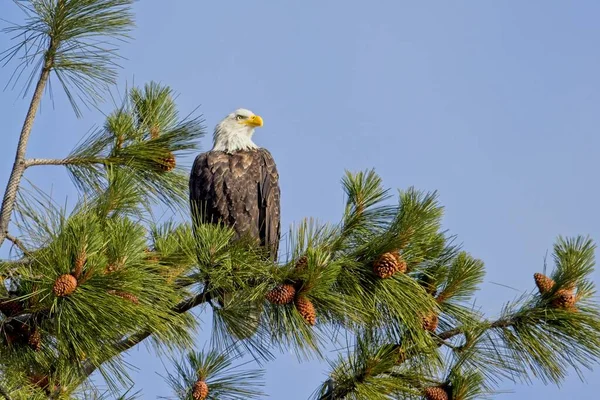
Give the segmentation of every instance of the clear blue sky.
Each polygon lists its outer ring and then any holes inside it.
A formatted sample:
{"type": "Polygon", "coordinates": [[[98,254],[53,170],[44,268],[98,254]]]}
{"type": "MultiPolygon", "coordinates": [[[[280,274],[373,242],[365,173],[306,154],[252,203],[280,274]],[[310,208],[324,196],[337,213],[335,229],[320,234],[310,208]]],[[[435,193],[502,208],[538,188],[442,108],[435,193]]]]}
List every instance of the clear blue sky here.
{"type": "MultiPolygon", "coordinates": [[[[334,222],[340,216],[344,200],[339,181],[345,169],[356,170],[375,167],[389,187],[439,190],[441,202],[446,206],[445,227],[457,234],[467,250],[486,261],[488,274],[477,302],[493,316],[504,302],[533,287],[532,273],[542,270],[543,257],[558,235],[588,234],[600,240],[599,178],[600,74],[600,3],[593,1],[563,2],[533,1],[465,1],[441,2],[373,1],[214,1],[141,1],[135,7],[137,23],[133,42],[123,47],[124,60],[119,82],[156,80],[174,87],[181,110],[187,113],[199,105],[210,130],[225,115],[237,107],[246,107],[263,116],[266,124],[255,136],[257,143],[273,152],[281,174],[283,227],[307,215],[334,222]]],[[[35,125],[28,156],[59,157],[66,154],[89,128],[104,121],[98,112],[88,112],[78,121],[55,86],[55,109],[47,97],[35,125]]],[[[267,366],[267,389],[273,399],[305,399],[325,377],[328,365],[315,362],[298,364],[292,355],[283,355],[267,366]]],[[[543,399],[586,398],[600,392],[600,369],[586,374],[587,385],[572,374],[562,388],[505,384],[513,393],[497,396],[503,399],[543,399]]],[[[1,121],[0,182],[4,188],[27,102],[17,98],[18,91],[0,94],[1,121]]],[[[148,399],[170,392],[155,372],[164,373],[161,363],[141,347],[128,359],[140,368],[138,383],[148,399]]],[[[62,170],[53,167],[27,173],[34,182],[52,190],[57,199],[77,196],[62,170]]],[[[0,0],[0,17],[12,20],[20,18],[11,0],[0,0]]],[[[1,69],[0,82],[6,82],[12,70],[1,69]]],[[[0,49],[8,45],[7,36],[0,36],[0,49]]],[[[210,144],[210,135],[201,143],[205,150],[210,144]]],[[[205,340],[209,331],[208,325],[199,338],[205,340]]]]}

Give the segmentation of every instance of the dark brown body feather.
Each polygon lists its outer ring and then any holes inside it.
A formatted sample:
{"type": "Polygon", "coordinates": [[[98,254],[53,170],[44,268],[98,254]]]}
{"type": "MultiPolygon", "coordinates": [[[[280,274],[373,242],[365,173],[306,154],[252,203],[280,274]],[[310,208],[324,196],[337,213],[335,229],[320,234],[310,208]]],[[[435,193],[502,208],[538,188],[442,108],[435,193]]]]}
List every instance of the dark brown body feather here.
{"type": "Polygon", "coordinates": [[[212,151],[200,154],[195,159],[189,180],[190,202],[194,223],[222,223],[233,228],[239,236],[247,234],[260,240],[261,245],[267,247],[271,258],[276,259],[280,236],[280,197],[279,178],[275,163],[270,153],[265,149],[260,148],[256,150],[237,151],[230,154],[219,151],[212,151]]]}

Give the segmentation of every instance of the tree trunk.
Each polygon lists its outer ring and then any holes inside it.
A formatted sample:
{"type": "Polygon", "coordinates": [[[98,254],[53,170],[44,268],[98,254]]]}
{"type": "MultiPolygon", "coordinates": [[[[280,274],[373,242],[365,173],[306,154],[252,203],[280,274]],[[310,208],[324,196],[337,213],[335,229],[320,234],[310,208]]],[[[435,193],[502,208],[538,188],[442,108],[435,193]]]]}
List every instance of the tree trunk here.
{"type": "Polygon", "coordinates": [[[28,141],[41,100],[53,66],[53,46],[51,43],[50,48],[46,54],[46,59],[34,92],[21,132],[16,152],[15,160],[12,169],[3,198],[0,214],[0,247],[1,247],[8,233],[8,229],[16,198],[21,179],[26,168],[25,161],[25,157],[28,141]]]}

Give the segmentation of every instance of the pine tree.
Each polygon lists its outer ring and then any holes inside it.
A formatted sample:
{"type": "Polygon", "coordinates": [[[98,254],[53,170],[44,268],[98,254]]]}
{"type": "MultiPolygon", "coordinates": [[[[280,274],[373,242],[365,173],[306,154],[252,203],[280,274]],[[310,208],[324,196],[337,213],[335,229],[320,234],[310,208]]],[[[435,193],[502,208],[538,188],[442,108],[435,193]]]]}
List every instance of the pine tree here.
{"type": "Polygon", "coordinates": [[[200,118],[180,118],[171,88],[153,82],[127,90],[122,103],[68,155],[61,159],[26,159],[27,142],[45,88],[53,78],[61,85],[79,117],[82,105],[99,102],[115,79],[116,46],[132,28],[131,0],[32,0],[16,2],[26,14],[25,23],[5,29],[20,41],[2,54],[2,61],[20,60],[19,68],[34,69],[26,86],[35,86],[0,212],[0,246],[7,238],[15,250],[10,259],[0,261],[3,285],[0,289],[0,395],[7,399],[135,399],[139,394],[126,391],[131,383],[122,353],[147,340],[173,361],[166,378],[179,399],[262,399],[263,371],[259,368],[239,369],[238,358],[250,354],[259,364],[270,361],[276,350],[295,350],[299,357],[321,357],[326,338],[347,337],[348,345],[331,364],[330,378],[314,391],[314,399],[438,399],[469,400],[492,394],[499,380],[528,381],[534,376],[545,382],[560,384],[570,369],[591,368],[600,358],[600,312],[592,280],[595,245],[588,237],[558,238],[554,248],[554,269],[549,275],[535,274],[530,293],[507,305],[496,318],[488,319],[470,306],[485,273],[483,263],[458,246],[440,226],[443,212],[435,193],[425,193],[412,188],[400,191],[395,202],[375,171],[347,173],[341,182],[348,200],[340,223],[321,225],[308,218],[289,231],[290,258],[276,263],[265,259],[252,242],[234,241],[231,228],[209,225],[191,226],[188,218],[174,218],[187,211],[187,170],[177,162],[180,156],[196,150],[196,142],[205,133],[200,118]],[[44,192],[21,183],[26,169],[46,165],[64,165],[81,195],[74,207],[59,207],[44,192]],[[190,310],[212,311],[214,331],[208,350],[190,350],[197,322],[190,310]],[[173,220],[158,224],[152,219],[152,205],[167,205],[173,212],[173,220]],[[110,386],[107,394],[92,385],[89,378],[98,369],[110,386]],[[231,293],[231,301],[221,308],[212,299],[222,292],[231,293]],[[259,321],[249,325],[246,316],[258,307],[264,310],[259,321]]]}

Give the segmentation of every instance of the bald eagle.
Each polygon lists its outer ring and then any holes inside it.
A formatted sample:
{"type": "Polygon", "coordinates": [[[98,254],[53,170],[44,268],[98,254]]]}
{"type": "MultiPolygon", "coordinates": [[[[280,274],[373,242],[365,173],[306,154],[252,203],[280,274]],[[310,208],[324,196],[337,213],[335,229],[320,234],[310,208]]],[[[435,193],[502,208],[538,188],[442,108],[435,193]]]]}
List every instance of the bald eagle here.
{"type": "Polygon", "coordinates": [[[255,128],[264,126],[261,117],[246,109],[237,109],[222,120],[215,128],[212,150],[198,155],[194,161],[189,181],[190,201],[192,217],[195,224],[205,223],[222,224],[233,228],[238,238],[244,235],[249,235],[257,240],[266,250],[270,258],[276,260],[280,237],[280,196],[279,177],[275,162],[269,151],[256,145],[252,140],[255,128]]]}

